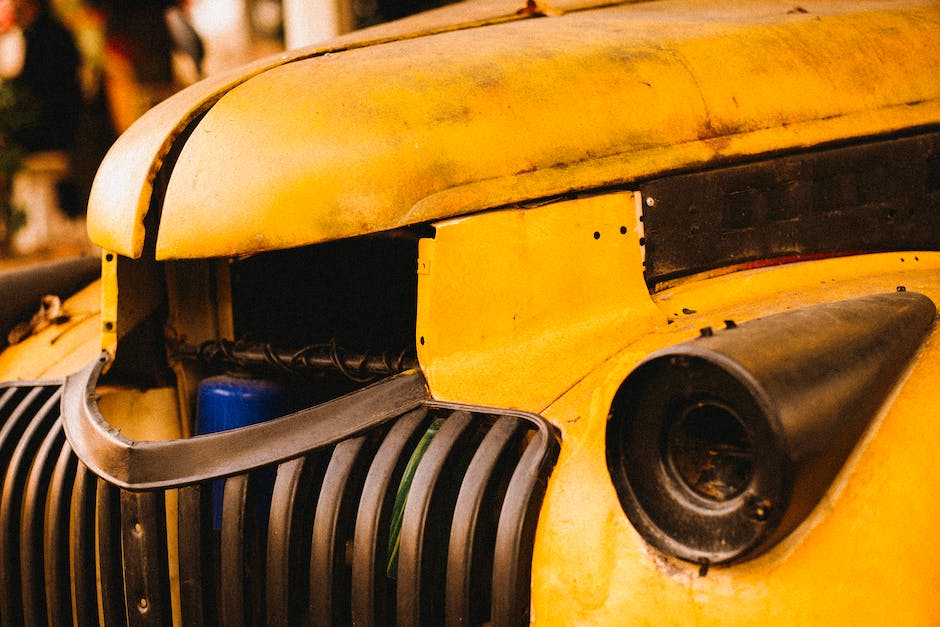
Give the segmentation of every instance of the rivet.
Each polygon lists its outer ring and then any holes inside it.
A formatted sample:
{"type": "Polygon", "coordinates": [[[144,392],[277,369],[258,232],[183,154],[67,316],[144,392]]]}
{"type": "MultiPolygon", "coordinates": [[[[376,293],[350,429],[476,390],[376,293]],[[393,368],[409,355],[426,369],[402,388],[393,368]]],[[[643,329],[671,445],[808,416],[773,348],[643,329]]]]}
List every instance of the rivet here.
{"type": "Polygon", "coordinates": [[[770,514],[772,507],[771,500],[764,498],[765,499],[755,498],[752,503],[753,508],[751,514],[752,519],[758,522],[763,522],[767,520],[770,514]]]}
{"type": "Polygon", "coordinates": [[[647,206],[649,207],[653,207],[654,206],[656,201],[653,197],[648,196],[645,201],[647,206]]]}

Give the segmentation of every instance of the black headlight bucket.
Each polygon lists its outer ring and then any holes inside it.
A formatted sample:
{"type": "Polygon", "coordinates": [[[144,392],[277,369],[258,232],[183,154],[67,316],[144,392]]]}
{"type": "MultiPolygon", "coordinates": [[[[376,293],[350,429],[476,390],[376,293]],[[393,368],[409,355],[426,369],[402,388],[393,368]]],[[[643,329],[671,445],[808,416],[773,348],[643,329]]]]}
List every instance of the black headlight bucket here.
{"type": "Polygon", "coordinates": [[[642,361],[623,383],[614,400],[607,428],[607,465],[623,508],[633,525],[650,544],[668,554],[696,563],[717,564],[757,555],[798,526],[822,496],[933,324],[937,309],[927,297],[909,292],[896,292],[819,305],[734,325],[652,354],[642,361]]]}

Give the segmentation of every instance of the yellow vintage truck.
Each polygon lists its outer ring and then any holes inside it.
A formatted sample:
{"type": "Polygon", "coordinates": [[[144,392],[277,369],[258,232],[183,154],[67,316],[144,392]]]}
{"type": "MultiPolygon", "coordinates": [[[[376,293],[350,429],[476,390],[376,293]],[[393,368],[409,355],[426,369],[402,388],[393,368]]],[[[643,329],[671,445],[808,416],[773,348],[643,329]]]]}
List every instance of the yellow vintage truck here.
{"type": "Polygon", "coordinates": [[[940,289],[940,4],[928,0],[712,1],[472,0],[264,60],[196,84],[154,108],[118,140],[99,170],[90,201],[88,231],[103,252],[91,279],[87,259],[0,276],[2,323],[27,322],[45,294],[63,297],[0,354],[0,619],[3,625],[329,625],[940,624],[940,508],[937,302],[940,289]]]}

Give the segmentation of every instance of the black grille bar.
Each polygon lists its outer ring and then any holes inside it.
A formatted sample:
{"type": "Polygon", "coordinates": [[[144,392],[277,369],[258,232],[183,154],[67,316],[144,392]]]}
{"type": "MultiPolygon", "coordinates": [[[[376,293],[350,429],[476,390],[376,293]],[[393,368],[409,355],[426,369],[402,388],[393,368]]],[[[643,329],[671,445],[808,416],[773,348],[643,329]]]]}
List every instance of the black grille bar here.
{"type": "Polygon", "coordinates": [[[346,545],[353,540],[356,508],[368,468],[368,463],[374,454],[378,438],[362,436],[341,442],[335,448],[325,475],[320,493],[313,527],[312,548],[310,559],[310,596],[309,609],[313,624],[326,626],[335,624],[342,625],[349,621],[351,574],[346,566],[346,545]]]}
{"type": "Polygon", "coordinates": [[[212,555],[208,548],[208,542],[211,532],[211,490],[198,485],[183,487],[178,491],[179,535],[179,577],[182,614],[186,615],[192,627],[201,627],[215,624],[210,607],[202,601],[209,591],[215,591],[215,581],[212,565],[212,555]]]}
{"type": "Polygon", "coordinates": [[[499,419],[488,433],[474,455],[469,467],[454,509],[453,524],[449,540],[446,600],[451,610],[446,618],[449,625],[480,624],[486,617],[479,614],[482,599],[489,606],[489,582],[479,580],[479,574],[492,571],[493,555],[487,548],[495,544],[496,526],[486,515],[485,508],[488,503],[497,502],[501,505],[499,468],[516,461],[519,439],[524,431],[520,422],[505,417],[499,419]]]}
{"type": "Polygon", "coordinates": [[[393,582],[386,577],[388,537],[391,515],[397,489],[412,451],[423,434],[429,421],[427,408],[422,407],[403,416],[392,426],[372,461],[360,499],[353,545],[352,590],[352,618],[354,624],[369,627],[387,625],[394,610],[395,599],[393,582]]]}
{"type": "MultiPolygon", "coordinates": [[[[175,619],[185,625],[438,625],[518,625],[528,621],[531,552],[544,489],[559,448],[553,429],[540,417],[519,412],[450,405],[430,400],[419,372],[411,382],[381,383],[328,404],[307,412],[321,428],[300,429],[288,452],[264,449],[280,446],[284,424],[251,429],[252,446],[239,448],[209,475],[187,463],[158,471],[106,468],[109,461],[135,459],[113,451],[143,445],[158,458],[184,441],[132,443],[110,431],[100,414],[90,417],[113,442],[85,457],[66,436],[81,430],[71,409],[60,419],[61,382],[0,385],[0,478],[0,560],[0,610],[4,624],[143,625],[169,625],[175,619]],[[389,561],[395,502],[404,503],[397,569],[389,561]],[[223,490],[220,524],[213,522],[213,487],[223,490]],[[178,499],[178,517],[167,522],[168,497],[178,499]],[[332,424],[365,408],[371,412],[343,425],[332,424]],[[178,546],[170,546],[168,524],[177,526],[178,546]],[[402,481],[409,461],[415,469],[411,484],[402,481]],[[178,605],[173,599],[173,582],[178,574],[178,605]],[[143,486],[125,481],[135,476],[144,477],[143,486]]],[[[75,399],[78,387],[84,409],[98,410],[86,391],[94,388],[97,366],[65,383],[64,397],[75,399]]],[[[86,430],[76,442],[82,447],[93,441],[86,430]]]]}
{"type": "Polygon", "coordinates": [[[135,626],[162,625],[171,623],[172,617],[170,598],[166,547],[167,539],[165,502],[161,494],[150,492],[132,492],[121,490],[120,497],[122,528],[122,547],[124,562],[128,623],[135,626]]]}
{"type": "Polygon", "coordinates": [[[281,464],[278,469],[272,497],[270,524],[278,526],[269,528],[267,551],[267,575],[268,623],[273,624],[300,624],[307,601],[305,594],[306,586],[292,584],[304,580],[308,574],[301,568],[306,562],[305,556],[309,555],[311,499],[315,493],[315,471],[319,460],[304,457],[281,464]]]}
{"type": "MultiPolygon", "coordinates": [[[[70,507],[70,521],[74,523],[71,528],[69,548],[70,563],[69,568],[70,580],[74,585],[73,608],[76,624],[81,627],[98,625],[98,615],[97,588],[95,578],[86,576],[86,569],[96,564],[95,546],[96,478],[83,464],[77,464],[75,480],[70,507]]],[[[64,547],[60,545],[54,550],[63,551],[64,547]]],[[[109,586],[113,586],[114,582],[109,580],[109,586]]]]}
{"type": "MultiPolygon", "coordinates": [[[[129,603],[125,603],[124,571],[122,564],[121,537],[120,528],[122,523],[120,514],[119,489],[107,483],[102,479],[98,479],[97,484],[95,509],[95,521],[97,525],[97,547],[99,555],[97,563],[93,560],[88,564],[97,564],[102,584],[99,591],[102,599],[101,608],[104,625],[128,625],[126,604],[132,608],[139,602],[139,598],[126,599],[129,603]]],[[[83,578],[88,577],[90,573],[84,570],[78,574],[83,578]]],[[[84,569],[88,568],[87,564],[80,567],[84,569]]]]}
{"type": "Polygon", "coordinates": [[[443,599],[436,589],[444,577],[446,540],[450,530],[450,515],[454,509],[459,483],[466,466],[463,458],[471,445],[473,418],[468,412],[457,411],[447,420],[431,443],[415,474],[413,487],[406,503],[402,525],[400,553],[398,563],[398,609],[400,618],[409,624],[443,624],[443,599]],[[449,465],[450,471],[444,472],[449,465]]]}
{"type": "Polygon", "coordinates": [[[220,616],[222,624],[237,627],[244,624],[244,614],[250,611],[245,598],[246,583],[244,579],[246,562],[245,521],[248,499],[248,476],[240,475],[226,480],[224,491],[221,536],[221,599],[220,616]]]}
{"type": "Polygon", "coordinates": [[[45,575],[45,595],[49,624],[54,625],[66,624],[72,618],[72,604],[69,565],[69,536],[70,498],[75,481],[77,461],[68,444],[62,443],[49,486],[43,542],[43,548],[45,575]]]}
{"type": "Polygon", "coordinates": [[[26,625],[40,625],[48,623],[45,600],[45,563],[44,522],[46,503],[50,480],[64,439],[61,423],[57,421],[44,439],[29,470],[24,491],[20,527],[20,560],[22,572],[23,611],[26,625]]]}
{"type": "MultiPolygon", "coordinates": [[[[23,498],[27,476],[40,445],[58,417],[59,386],[38,386],[29,390],[23,395],[7,392],[2,399],[2,412],[8,416],[0,433],[0,472],[4,479],[0,493],[0,623],[7,625],[23,625],[26,615],[23,605],[21,546],[21,516],[24,504],[23,498]]],[[[40,544],[36,554],[41,561],[42,548],[40,544]]]]}

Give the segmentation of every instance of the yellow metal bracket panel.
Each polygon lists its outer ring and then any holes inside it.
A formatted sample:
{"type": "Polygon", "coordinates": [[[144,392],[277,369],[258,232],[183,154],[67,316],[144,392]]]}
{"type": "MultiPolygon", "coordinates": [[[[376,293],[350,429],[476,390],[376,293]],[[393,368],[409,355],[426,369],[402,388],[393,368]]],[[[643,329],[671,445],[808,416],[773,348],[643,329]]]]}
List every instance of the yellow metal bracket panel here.
{"type": "Polygon", "coordinates": [[[422,239],[419,250],[417,343],[419,359],[433,395],[438,399],[539,411],[616,350],[656,325],[665,325],[665,318],[652,302],[643,279],[639,238],[636,228],[636,195],[629,192],[565,201],[529,209],[510,209],[438,223],[434,239],[422,239]]]}

